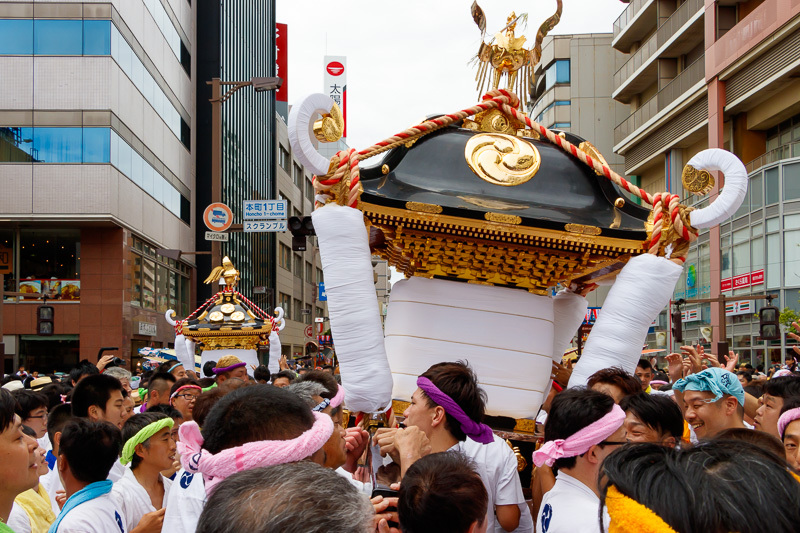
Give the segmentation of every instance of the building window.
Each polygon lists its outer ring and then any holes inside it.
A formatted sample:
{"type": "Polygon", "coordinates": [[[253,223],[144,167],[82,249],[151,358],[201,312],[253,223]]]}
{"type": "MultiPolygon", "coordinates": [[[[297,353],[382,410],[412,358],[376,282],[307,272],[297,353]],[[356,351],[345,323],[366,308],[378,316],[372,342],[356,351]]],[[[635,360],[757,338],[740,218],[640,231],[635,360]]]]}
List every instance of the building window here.
{"type": "Polygon", "coordinates": [[[290,247],[280,242],[280,251],[279,255],[280,259],[280,266],[285,269],[291,271],[291,262],[292,252],[290,247]]]}
{"type": "Polygon", "coordinates": [[[318,283],[322,283],[323,281],[323,274],[321,269],[317,268],[316,271],[316,282],[318,283]]]}
{"type": "Polygon", "coordinates": [[[778,166],[765,170],[766,205],[778,203],[780,199],[779,170],[778,166]]]}
{"type": "Polygon", "coordinates": [[[44,295],[51,299],[68,300],[80,300],[80,230],[58,229],[21,229],[19,233],[20,245],[20,284],[19,292],[30,293],[32,298],[39,298],[44,295]]]}
{"type": "Polygon", "coordinates": [[[288,320],[291,316],[291,301],[292,300],[290,296],[283,293],[279,293],[279,305],[283,308],[285,315],[284,315],[288,320]]]}
{"type": "Polygon", "coordinates": [[[306,262],[305,265],[305,279],[308,283],[312,283],[313,281],[313,268],[310,262],[306,262]]]}
{"type": "Polygon", "coordinates": [[[800,231],[784,231],[784,252],[785,256],[784,269],[784,287],[796,287],[800,286],[800,231]]]}
{"type": "Polygon", "coordinates": [[[302,311],[302,305],[299,299],[293,299],[293,311],[294,309],[293,320],[299,322],[303,322],[302,311]]]}
{"type": "Polygon", "coordinates": [[[313,184],[311,180],[307,179],[306,181],[305,192],[306,199],[313,204],[314,204],[314,189],[313,184]]]}
{"type": "Polygon", "coordinates": [[[296,164],[293,164],[293,181],[296,187],[302,191],[303,189],[303,172],[301,167],[296,164]]]}
{"type": "Polygon", "coordinates": [[[324,315],[324,311],[322,308],[318,307],[316,307],[316,316],[319,317],[323,317],[324,315]]]}
{"type": "Polygon", "coordinates": [[[567,122],[562,122],[564,123],[555,123],[550,126],[549,129],[562,129],[569,128],[571,127],[571,123],[567,122]]]}
{"type": "Polygon", "coordinates": [[[303,321],[305,324],[310,325],[312,322],[312,306],[309,304],[305,304],[304,306],[303,321]]]}
{"type": "Polygon", "coordinates": [[[149,245],[138,239],[134,239],[134,245],[132,249],[131,278],[132,283],[131,304],[138,307],[155,310],[162,313],[170,309],[174,310],[182,316],[186,317],[189,313],[190,289],[190,266],[156,254],[154,247],[149,245]]]}
{"type": "Polygon", "coordinates": [[[110,128],[50,127],[0,127],[0,162],[82,163],[110,163],[110,128]]]}
{"type": "Polygon", "coordinates": [[[0,47],[0,55],[110,55],[110,30],[111,22],[107,20],[57,20],[37,19],[7,20],[0,20],[0,33],[3,37],[0,47]]]}
{"type": "Polygon", "coordinates": [[[301,255],[294,254],[294,269],[293,269],[295,276],[302,280],[303,274],[303,261],[301,255]]]}
{"type": "Polygon", "coordinates": [[[182,42],[178,33],[162,4],[159,0],[144,0],[145,5],[150,12],[153,18],[160,30],[169,47],[179,61],[181,58],[181,46],[182,42]]]}
{"type": "Polygon", "coordinates": [[[795,200],[800,198],[800,163],[796,163],[792,164],[783,165],[783,184],[784,200],[795,200]]]}
{"type": "Polygon", "coordinates": [[[289,170],[289,163],[290,155],[288,151],[283,145],[279,145],[279,152],[278,156],[279,156],[278,160],[280,167],[284,169],[288,174],[289,170]]]}
{"type": "Polygon", "coordinates": [[[566,84],[570,83],[570,60],[557,60],[548,67],[545,74],[546,77],[545,82],[546,90],[557,84],[566,84]]]}

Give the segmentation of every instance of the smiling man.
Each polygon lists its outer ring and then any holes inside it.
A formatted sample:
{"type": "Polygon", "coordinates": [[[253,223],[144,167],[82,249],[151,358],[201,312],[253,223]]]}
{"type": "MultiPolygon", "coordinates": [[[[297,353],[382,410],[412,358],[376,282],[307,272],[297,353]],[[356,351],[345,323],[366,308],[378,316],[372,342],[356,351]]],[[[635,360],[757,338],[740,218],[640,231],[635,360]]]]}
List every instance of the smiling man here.
{"type": "Polygon", "coordinates": [[[0,533],[14,532],[4,524],[9,516],[14,500],[19,494],[37,485],[39,477],[35,454],[37,446],[35,439],[26,438],[21,429],[21,419],[15,412],[16,402],[9,391],[0,389],[0,480],[0,533]]]}
{"type": "Polygon", "coordinates": [[[712,438],[725,429],[746,427],[743,420],[744,412],[744,390],[736,375],[726,370],[717,367],[713,367],[679,380],[673,386],[677,397],[682,394],[684,409],[684,418],[694,431],[699,440],[704,440],[712,438]]]}
{"type": "Polygon", "coordinates": [[[785,404],[789,400],[800,399],[800,377],[794,376],[786,376],[772,379],[764,383],[763,394],[759,399],[759,406],[754,419],[756,429],[769,433],[779,438],[781,437],[778,430],[778,421],[782,410],[785,404]]]}
{"type": "Polygon", "coordinates": [[[629,442],[647,442],[660,444],[669,447],[674,447],[680,442],[684,429],[682,413],[677,405],[667,396],[652,395],[645,393],[625,397],[620,403],[620,407],[626,412],[625,426],[627,430],[627,437],[629,442]]]}

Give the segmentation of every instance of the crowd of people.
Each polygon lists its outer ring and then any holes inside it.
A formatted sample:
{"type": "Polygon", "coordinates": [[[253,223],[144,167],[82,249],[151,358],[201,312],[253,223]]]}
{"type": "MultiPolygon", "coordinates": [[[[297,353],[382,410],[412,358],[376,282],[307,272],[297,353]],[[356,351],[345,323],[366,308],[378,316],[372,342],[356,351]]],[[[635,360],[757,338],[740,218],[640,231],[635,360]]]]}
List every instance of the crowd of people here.
{"type": "Polygon", "coordinates": [[[80,363],[67,377],[14,375],[4,377],[0,403],[0,532],[194,533],[291,532],[541,532],[769,532],[796,531],[800,524],[800,373],[789,367],[766,375],[738,362],[735,353],[719,358],[694,346],[668,356],[663,372],[643,358],[633,374],[619,368],[604,369],[591,376],[586,386],[568,387],[570,365],[554,365],[552,386],[538,418],[544,433],[531,459],[535,466],[527,500],[518,473],[518,459],[513,449],[484,423],[486,396],[469,364],[460,361],[435,364],[417,378],[417,389],[404,413],[382,412],[383,427],[370,426],[370,414],[346,412],[347,394],[334,367],[291,371],[285,361],[273,376],[266,367],[251,368],[233,355],[222,355],[198,374],[171,360],[141,377],[102,361],[80,363]],[[375,465],[389,480],[377,491],[375,465]]]}

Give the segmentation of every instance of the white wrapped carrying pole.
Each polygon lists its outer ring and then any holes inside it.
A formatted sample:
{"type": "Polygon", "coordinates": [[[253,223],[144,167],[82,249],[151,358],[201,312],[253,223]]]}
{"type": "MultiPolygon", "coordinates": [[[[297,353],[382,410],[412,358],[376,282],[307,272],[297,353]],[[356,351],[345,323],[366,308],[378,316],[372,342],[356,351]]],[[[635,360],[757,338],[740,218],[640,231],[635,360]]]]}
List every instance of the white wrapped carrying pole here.
{"type": "Polygon", "coordinates": [[[325,277],[325,284],[331,327],[342,376],[342,384],[347,391],[346,406],[352,411],[376,412],[385,410],[392,402],[392,378],[384,346],[384,337],[374,283],[368,236],[362,213],[355,209],[335,204],[329,204],[315,210],[312,215],[313,224],[318,238],[321,260],[325,277]]]}
{"type": "Polygon", "coordinates": [[[326,174],[330,163],[328,159],[317,152],[312,142],[314,136],[312,131],[314,120],[318,115],[330,113],[335,103],[331,98],[323,94],[315,93],[303,98],[296,104],[292,106],[289,116],[287,125],[289,140],[295,156],[303,165],[312,170],[314,174],[321,176],[326,174]]]}

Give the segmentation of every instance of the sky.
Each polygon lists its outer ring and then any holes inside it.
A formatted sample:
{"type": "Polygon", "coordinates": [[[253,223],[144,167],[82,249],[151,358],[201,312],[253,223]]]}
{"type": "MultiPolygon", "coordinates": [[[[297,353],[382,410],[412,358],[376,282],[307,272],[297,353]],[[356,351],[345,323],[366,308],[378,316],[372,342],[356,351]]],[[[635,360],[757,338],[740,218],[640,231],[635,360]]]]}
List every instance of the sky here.
{"type": "MultiPolygon", "coordinates": [[[[480,46],[480,31],[472,19],[470,11],[472,0],[408,0],[392,2],[377,0],[341,0],[335,3],[316,0],[276,0],[277,22],[288,24],[288,84],[290,105],[310,93],[323,91],[324,55],[347,56],[348,109],[347,114],[348,145],[362,149],[405,129],[431,114],[451,112],[479,102],[475,79],[476,68],[469,64],[480,46]]],[[[551,33],[558,34],[611,32],[613,23],[627,5],[619,0],[565,0],[561,21],[551,33]]],[[[504,26],[511,11],[528,13],[527,30],[517,26],[516,35],[525,34],[532,46],[539,25],[556,11],[556,0],[483,0],[480,4],[487,17],[487,40],[504,26]]]]}
{"type": "MultiPolygon", "coordinates": [[[[471,16],[471,0],[407,0],[394,2],[377,0],[341,0],[336,3],[316,0],[276,0],[277,22],[288,24],[288,97],[290,105],[309,94],[323,91],[324,55],[347,56],[347,144],[360,150],[420,122],[428,115],[451,112],[471,106],[480,100],[475,81],[476,67],[470,64],[480,45],[481,35],[471,16]]],[[[611,33],[614,22],[627,5],[619,0],[564,0],[561,21],[550,34],[611,33]]],[[[531,47],[539,25],[556,11],[556,0],[483,0],[479,3],[487,17],[486,41],[505,26],[507,17],[513,10],[518,15],[528,12],[528,26],[517,25],[516,36],[525,35],[531,47]]],[[[403,277],[393,270],[392,283],[403,277]]]]}

